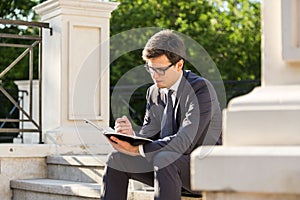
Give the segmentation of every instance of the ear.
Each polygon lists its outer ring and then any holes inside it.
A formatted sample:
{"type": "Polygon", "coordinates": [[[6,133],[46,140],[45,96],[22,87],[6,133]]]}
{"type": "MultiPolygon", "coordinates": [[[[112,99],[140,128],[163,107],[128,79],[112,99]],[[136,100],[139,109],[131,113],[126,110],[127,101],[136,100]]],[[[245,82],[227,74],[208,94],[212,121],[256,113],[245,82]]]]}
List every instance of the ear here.
{"type": "Polygon", "coordinates": [[[176,64],[176,69],[179,71],[181,71],[183,67],[184,63],[183,59],[179,60],[176,64]]]}

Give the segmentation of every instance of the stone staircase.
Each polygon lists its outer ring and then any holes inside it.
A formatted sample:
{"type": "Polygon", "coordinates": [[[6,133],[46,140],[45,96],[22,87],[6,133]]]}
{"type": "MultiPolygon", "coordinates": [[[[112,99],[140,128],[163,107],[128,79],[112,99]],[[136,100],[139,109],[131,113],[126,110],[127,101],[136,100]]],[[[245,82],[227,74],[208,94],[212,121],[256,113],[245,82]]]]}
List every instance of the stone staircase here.
{"type": "MultiPolygon", "coordinates": [[[[13,200],[94,200],[100,198],[100,187],[106,159],[106,155],[95,155],[91,156],[87,155],[74,155],[70,156],[51,156],[46,158],[47,166],[47,179],[38,179],[16,180],[11,181],[11,186],[13,193],[13,200]]],[[[154,196],[152,188],[146,187],[142,184],[131,181],[128,193],[128,200],[153,200],[154,196]]],[[[201,200],[201,198],[183,197],[182,200],[201,200]]]]}

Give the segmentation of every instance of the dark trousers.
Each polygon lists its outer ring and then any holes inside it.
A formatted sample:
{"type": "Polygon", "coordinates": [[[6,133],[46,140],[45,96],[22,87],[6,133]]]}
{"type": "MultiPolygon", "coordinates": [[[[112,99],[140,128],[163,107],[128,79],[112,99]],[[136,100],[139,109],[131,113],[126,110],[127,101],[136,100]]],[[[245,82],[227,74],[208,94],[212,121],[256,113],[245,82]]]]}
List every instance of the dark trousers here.
{"type": "Polygon", "coordinates": [[[101,194],[101,200],[127,200],[127,195],[128,183],[129,179],[137,180],[153,187],[155,191],[155,200],[180,200],[182,189],[190,191],[190,155],[182,155],[172,152],[163,151],[156,154],[151,161],[148,161],[144,158],[140,156],[133,157],[118,152],[114,152],[109,156],[103,179],[101,194]]]}

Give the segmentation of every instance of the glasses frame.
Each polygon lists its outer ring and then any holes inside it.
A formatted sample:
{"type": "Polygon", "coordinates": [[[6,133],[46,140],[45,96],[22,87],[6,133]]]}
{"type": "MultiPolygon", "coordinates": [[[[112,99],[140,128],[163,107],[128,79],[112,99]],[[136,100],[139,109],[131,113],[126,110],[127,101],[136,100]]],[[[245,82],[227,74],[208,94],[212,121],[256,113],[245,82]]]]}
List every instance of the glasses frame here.
{"type": "Polygon", "coordinates": [[[155,72],[160,76],[164,76],[166,71],[174,65],[172,62],[169,66],[160,68],[154,68],[150,66],[146,63],[144,66],[146,69],[148,73],[153,74],[155,72]]]}

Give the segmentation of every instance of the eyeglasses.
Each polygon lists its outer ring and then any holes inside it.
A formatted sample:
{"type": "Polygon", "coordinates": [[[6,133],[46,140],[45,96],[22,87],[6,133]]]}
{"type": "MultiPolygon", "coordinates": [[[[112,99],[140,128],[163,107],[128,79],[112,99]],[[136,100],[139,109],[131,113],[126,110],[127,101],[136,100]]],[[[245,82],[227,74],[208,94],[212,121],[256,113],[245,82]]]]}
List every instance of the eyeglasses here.
{"type": "Polygon", "coordinates": [[[169,66],[161,68],[155,68],[151,67],[147,64],[144,65],[146,66],[144,66],[149,73],[152,74],[155,72],[160,76],[164,76],[166,71],[175,64],[170,64],[169,66]]]}

